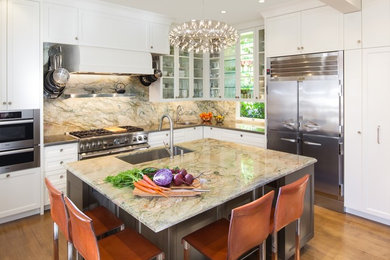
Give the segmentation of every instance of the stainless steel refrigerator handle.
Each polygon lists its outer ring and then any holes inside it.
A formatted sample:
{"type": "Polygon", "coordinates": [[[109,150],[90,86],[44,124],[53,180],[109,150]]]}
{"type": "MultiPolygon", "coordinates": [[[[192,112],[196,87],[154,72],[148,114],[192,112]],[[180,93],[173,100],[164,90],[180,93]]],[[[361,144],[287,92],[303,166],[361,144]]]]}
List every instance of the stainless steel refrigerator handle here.
{"type": "Polygon", "coordinates": [[[23,149],[11,151],[4,152],[0,152],[0,156],[2,156],[16,154],[28,152],[33,152],[34,150],[34,148],[30,148],[26,149],[23,149]]]}
{"type": "Polygon", "coordinates": [[[280,140],[289,142],[294,143],[298,142],[297,141],[296,139],[280,138],[280,139],[280,140]]]}
{"type": "Polygon", "coordinates": [[[21,124],[32,123],[35,121],[32,119],[28,120],[25,120],[11,121],[0,122],[0,126],[7,125],[12,125],[21,124]]]}
{"type": "Polygon", "coordinates": [[[378,125],[377,128],[377,144],[380,144],[380,125],[378,125]]]}
{"type": "Polygon", "coordinates": [[[318,143],[311,142],[307,141],[304,141],[303,143],[308,145],[317,146],[322,146],[322,144],[318,143]]]}

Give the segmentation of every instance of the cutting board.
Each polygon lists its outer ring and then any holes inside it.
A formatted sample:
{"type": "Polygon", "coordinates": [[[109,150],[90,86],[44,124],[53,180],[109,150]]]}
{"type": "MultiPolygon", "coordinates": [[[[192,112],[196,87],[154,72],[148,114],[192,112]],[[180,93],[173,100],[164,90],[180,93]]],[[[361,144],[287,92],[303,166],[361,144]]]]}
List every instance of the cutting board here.
{"type": "Polygon", "coordinates": [[[115,126],[113,126],[104,128],[105,130],[115,133],[123,133],[128,131],[124,128],[119,127],[115,126]]]}
{"type": "Polygon", "coordinates": [[[177,186],[171,185],[170,188],[173,189],[186,189],[190,190],[193,189],[197,189],[201,188],[201,184],[199,180],[198,179],[194,179],[193,183],[190,186],[183,184],[179,186],[177,186]]]}
{"type": "MultiPolygon", "coordinates": [[[[201,192],[197,192],[190,190],[183,191],[183,190],[178,191],[172,190],[170,191],[165,191],[164,194],[165,194],[169,197],[192,197],[201,195],[201,192]]],[[[153,194],[142,191],[137,188],[136,187],[133,191],[133,195],[143,197],[163,197],[162,195],[158,194],[153,194]]]]}

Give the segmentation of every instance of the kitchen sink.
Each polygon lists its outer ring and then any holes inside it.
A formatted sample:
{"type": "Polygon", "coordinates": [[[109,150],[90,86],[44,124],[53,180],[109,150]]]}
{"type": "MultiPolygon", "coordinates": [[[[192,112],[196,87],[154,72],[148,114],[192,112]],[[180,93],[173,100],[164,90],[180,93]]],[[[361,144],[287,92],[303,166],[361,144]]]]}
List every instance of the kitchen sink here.
{"type": "Polygon", "coordinates": [[[189,121],[185,121],[183,122],[176,122],[177,125],[195,125],[199,123],[197,122],[189,121]]]}
{"type": "MultiPolygon", "coordinates": [[[[170,157],[169,152],[164,148],[160,148],[162,149],[149,150],[151,151],[140,152],[135,154],[131,154],[123,156],[117,156],[116,158],[132,164],[137,164],[141,163],[170,157]]],[[[183,150],[183,154],[193,152],[193,150],[192,150],[177,146],[174,146],[174,155],[180,155],[183,150]]]]}

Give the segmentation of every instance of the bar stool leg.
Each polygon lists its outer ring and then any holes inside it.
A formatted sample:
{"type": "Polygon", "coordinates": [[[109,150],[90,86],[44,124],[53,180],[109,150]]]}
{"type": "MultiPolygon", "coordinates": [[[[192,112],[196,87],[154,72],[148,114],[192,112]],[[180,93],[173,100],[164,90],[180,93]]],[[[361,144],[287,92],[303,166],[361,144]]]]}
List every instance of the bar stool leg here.
{"type": "Polygon", "coordinates": [[[300,260],[300,218],[298,218],[296,222],[296,227],[295,244],[295,260],[300,260]]]}
{"type": "Polygon", "coordinates": [[[58,238],[58,226],[54,221],[53,224],[53,241],[54,257],[53,255],[54,260],[58,260],[59,259],[59,255],[58,238]]]}
{"type": "Polygon", "coordinates": [[[73,245],[72,243],[68,241],[68,252],[67,250],[68,258],[66,259],[71,260],[73,259],[73,245]]]}
{"type": "Polygon", "coordinates": [[[265,257],[266,248],[266,245],[265,240],[259,247],[259,260],[263,260],[267,259],[265,257]]]}
{"type": "Polygon", "coordinates": [[[278,247],[277,242],[278,244],[277,239],[277,233],[275,230],[272,234],[272,260],[277,260],[278,258],[278,247]]]}
{"type": "Polygon", "coordinates": [[[185,241],[183,241],[184,251],[184,260],[189,260],[190,258],[190,245],[185,241]]]}
{"type": "Polygon", "coordinates": [[[166,254],[163,253],[159,254],[156,258],[156,260],[164,260],[165,259],[165,255],[166,254]]]}

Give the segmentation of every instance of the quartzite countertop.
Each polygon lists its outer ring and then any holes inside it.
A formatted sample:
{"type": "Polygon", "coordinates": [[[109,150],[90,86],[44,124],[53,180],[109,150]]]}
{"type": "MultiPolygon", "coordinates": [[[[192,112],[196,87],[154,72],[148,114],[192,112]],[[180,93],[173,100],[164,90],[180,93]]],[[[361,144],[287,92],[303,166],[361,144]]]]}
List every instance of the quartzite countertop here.
{"type": "Polygon", "coordinates": [[[177,156],[172,160],[168,158],[136,165],[132,165],[118,159],[114,156],[110,156],[70,163],[66,166],[68,171],[99,192],[155,232],[161,231],[208,210],[275,180],[315,163],[316,159],[254,147],[210,139],[204,139],[180,144],[180,146],[194,150],[194,153],[187,153],[183,157],[177,156]],[[104,178],[109,175],[115,175],[122,171],[134,168],[155,167],[162,168],[167,166],[172,167],[177,166],[184,168],[195,176],[203,172],[202,178],[207,180],[203,188],[211,190],[198,197],[184,198],[141,198],[133,196],[131,188],[117,189],[110,184],[104,182],[104,178]]]}

